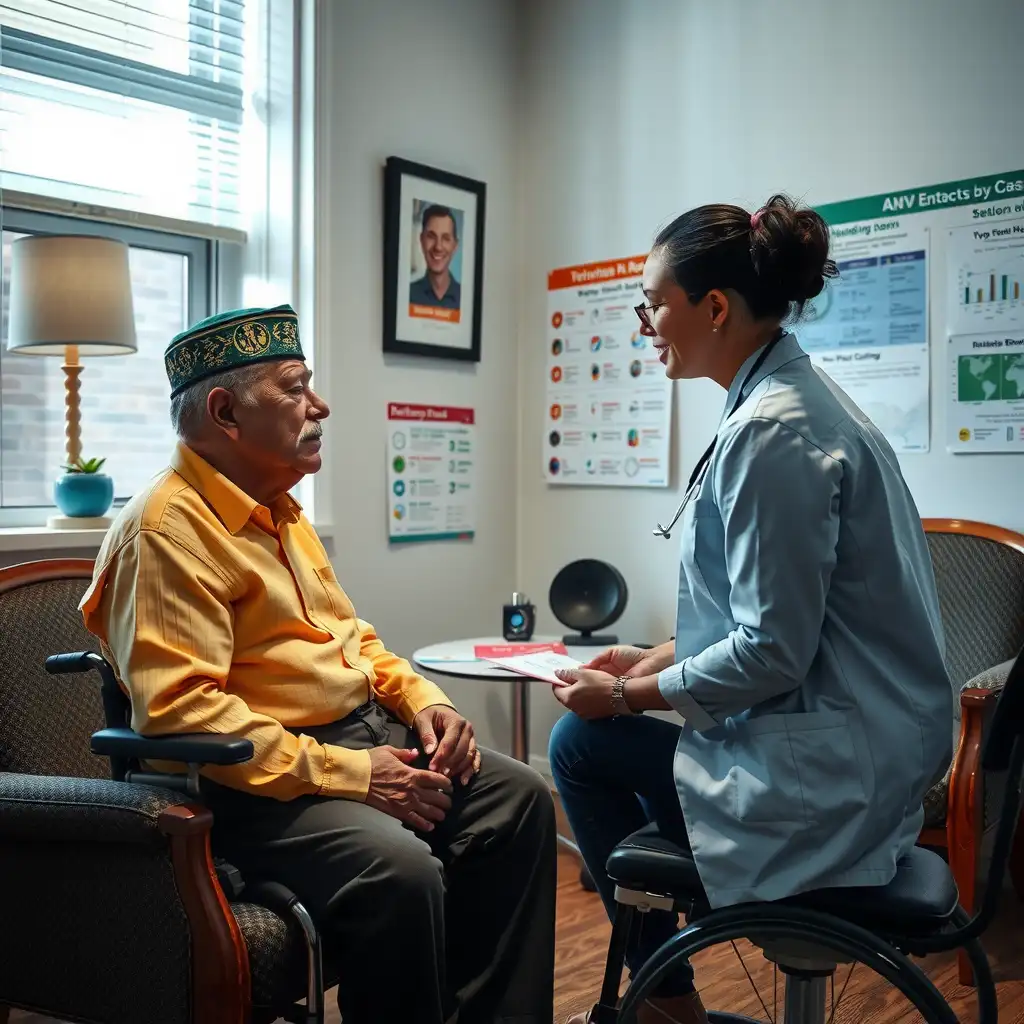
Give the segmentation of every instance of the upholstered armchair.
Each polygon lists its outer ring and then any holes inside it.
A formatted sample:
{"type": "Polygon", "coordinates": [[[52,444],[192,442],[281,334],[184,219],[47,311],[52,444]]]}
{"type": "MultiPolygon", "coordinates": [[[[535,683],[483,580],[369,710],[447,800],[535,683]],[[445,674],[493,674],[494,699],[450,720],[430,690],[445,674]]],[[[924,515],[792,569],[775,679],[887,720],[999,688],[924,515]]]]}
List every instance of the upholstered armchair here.
{"type": "MultiPolygon", "coordinates": [[[[986,524],[961,520],[925,519],[924,525],[933,561],[946,641],[946,662],[959,698],[954,707],[954,760],[944,779],[931,790],[925,802],[926,819],[920,842],[924,845],[946,849],[963,907],[970,913],[975,909],[983,839],[996,823],[1002,792],[1001,779],[985,777],[980,764],[982,746],[998,696],[1014,658],[1024,645],[1024,535],[986,524]]],[[[1009,871],[1018,895],[1024,898],[1024,828],[1019,828],[1009,871]]],[[[966,957],[960,954],[959,981],[970,985],[973,975],[966,957]]]]}
{"type": "MultiPolygon", "coordinates": [[[[107,667],[97,654],[50,665],[64,670],[55,675],[44,667],[51,654],[97,651],[96,640],[85,631],[77,606],[92,574],[91,561],[55,560],[0,569],[0,1022],[11,1006],[89,1024],[261,1024],[281,1018],[305,1024],[322,1021],[323,978],[319,976],[319,942],[291,894],[270,882],[247,887],[229,865],[215,864],[210,847],[211,812],[189,793],[187,777],[142,776],[150,785],[131,782],[138,757],[163,757],[131,744],[164,743],[136,736],[122,722],[127,703],[109,672],[113,688],[101,689],[101,674],[82,669],[107,667]]],[[[227,764],[251,756],[251,743],[219,737],[201,737],[213,743],[212,753],[183,746],[171,760],[227,764]],[[221,739],[248,749],[225,754],[213,750],[221,739]]]]}

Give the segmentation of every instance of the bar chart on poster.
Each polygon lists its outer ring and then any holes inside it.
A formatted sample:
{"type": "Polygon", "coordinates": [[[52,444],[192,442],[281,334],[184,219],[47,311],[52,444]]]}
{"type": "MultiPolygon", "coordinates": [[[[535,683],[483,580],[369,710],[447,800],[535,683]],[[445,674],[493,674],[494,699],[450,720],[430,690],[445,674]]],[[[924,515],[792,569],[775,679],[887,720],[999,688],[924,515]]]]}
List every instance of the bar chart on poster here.
{"type": "Polygon", "coordinates": [[[949,261],[950,331],[954,334],[967,334],[992,330],[1020,330],[1024,325],[1024,299],[1021,294],[1024,281],[1024,222],[981,228],[973,225],[949,231],[949,261]]]}

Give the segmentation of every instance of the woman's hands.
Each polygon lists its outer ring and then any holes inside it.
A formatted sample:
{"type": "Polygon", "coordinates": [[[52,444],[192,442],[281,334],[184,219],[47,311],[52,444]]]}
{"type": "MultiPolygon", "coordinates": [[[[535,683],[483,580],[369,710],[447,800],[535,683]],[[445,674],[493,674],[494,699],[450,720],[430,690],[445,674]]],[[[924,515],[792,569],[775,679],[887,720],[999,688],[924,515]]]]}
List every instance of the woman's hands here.
{"type": "Polygon", "coordinates": [[[674,642],[670,641],[652,649],[643,649],[630,646],[615,646],[604,651],[582,667],[607,673],[613,677],[627,675],[634,678],[657,674],[674,663],[674,642]]]}
{"type": "Polygon", "coordinates": [[[617,677],[625,676],[638,681],[627,683],[624,696],[632,711],[655,710],[666,710],[670,707],[658,691],[658,673],[674,663],[674,643],[670,641],[652,650],[620,645],[610,648],[577,669],[557,670],[556,675],[566,685],[553,687],[554,696],[562,705],[582,718],[593,719],[613,716],[617,713],[613,699],[613,685],[617,677]]]}

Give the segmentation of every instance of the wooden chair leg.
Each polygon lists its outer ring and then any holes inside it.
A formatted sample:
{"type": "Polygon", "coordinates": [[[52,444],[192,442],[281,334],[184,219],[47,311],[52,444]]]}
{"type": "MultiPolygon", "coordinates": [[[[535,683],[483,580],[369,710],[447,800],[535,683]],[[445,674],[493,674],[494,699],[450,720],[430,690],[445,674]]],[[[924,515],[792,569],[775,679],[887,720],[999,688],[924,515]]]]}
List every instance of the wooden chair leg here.
{"type": "Polygon", "coordinates": [[[1024,811],[1021,812],[1009,861],[1009,873],[1018,898],[1024,900],[1024,811]]]}
{"type": "MultiPolygon", "coordinates": [[[[968,914],[973,914],[975,908],[979,844],[980,836],[972,835],[950,836],[948,853],[950,869],[958,888],[960,904],[968,914]]],[[[958,951],[958,983],[962,985],[973,986],[974,976],[968,957],[964,951],[958,951]]]]}

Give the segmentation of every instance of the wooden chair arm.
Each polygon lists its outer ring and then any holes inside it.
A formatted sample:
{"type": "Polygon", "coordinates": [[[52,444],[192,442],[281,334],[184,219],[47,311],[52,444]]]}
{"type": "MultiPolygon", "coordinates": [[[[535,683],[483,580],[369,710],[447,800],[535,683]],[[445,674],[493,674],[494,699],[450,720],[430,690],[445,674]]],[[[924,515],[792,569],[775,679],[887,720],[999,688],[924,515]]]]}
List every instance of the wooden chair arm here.
{"type": "Polygon", "coordinates": [[[972,713],[980,712],[997,702],[1000,690],[977,688],[968,688],[961,691],[960,700],[962,711],[967,714],[969,708],[972,713]]]}
{"type": "Polygon", "coordinates": [[[158,828],[169,840],[175,880],[189,924],[193,948],[193,1021],[197,1024],[247,1024],[251,1015],[251,981],[247,949],[239,927],[217,880],[209,840],[214,815],[205,806],[181,804],[167,808],[159,817],[158,828]]]}
{"type": "Polygon", "coordinates": [[[947,818],[947,834],[958,837],[958,843],[970,843],[980,834],[983,823],[983,789],[981,785],[981,763],[985,717],[998,699],[999,691],[977,688],[968,688],[960,691],[961,723],[959,741],[954,756],[948,791],[947,818]]]}

